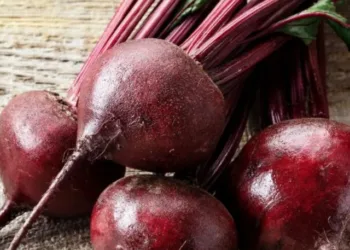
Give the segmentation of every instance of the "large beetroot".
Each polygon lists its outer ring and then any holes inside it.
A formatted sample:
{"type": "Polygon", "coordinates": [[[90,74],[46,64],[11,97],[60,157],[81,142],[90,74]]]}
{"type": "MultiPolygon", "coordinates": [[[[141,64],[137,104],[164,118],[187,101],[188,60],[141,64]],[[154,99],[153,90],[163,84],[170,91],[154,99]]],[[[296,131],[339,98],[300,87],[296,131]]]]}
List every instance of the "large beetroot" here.
{"type": "Polygon", "coordinates": [[[319,250],[348,249],[350,240],[349,222],[350,216],[350,127],[346,125],[324,119],[298,119],[284,122],[270,127],[250,140],[233,164],[229,174],[226,179],[226,187],[221,190],[220,195],[236,216],[243,250],[265,249],[270,250],[308,250],[315,249],[319,250]]]}
{"type": "Polygon", "coordinates": [[[114,183],[101,194],[94,208],[91,221],[91,239],[95,250],[125,249],[132,250],[232,250],[237,249],[236,235],[234,221],[224,206],[217,200],[207,193],[199,189],[168,178],[155,176],[129,176],[114,183]]]}
{"type": "Polygon", "coordinates": [[[82,148],[87,146],[96,150],[105,150],[108,156],[121,164],[140,169],[159,172],[172,172],[194,167],[206,160],[214,149],[224,127],[224,101],[221,92],[202,69],[187,55],[180,48],[166,41],[154,39],[144,39],[124,43],[117,46],[103,55],[88,73],[81,91],[78,108],[78,133],[82,148]]]}
{"type": "MultiPolygon", "coordinates": [[[[0,176],[3,182],[7,201],[0,215],[0,220],[4,219],[15,205],[27,206],[34,206],[40,199],[52,180],[64,165],[65,155],[74,148],[77,134],[76,114],[66,103],[55,94],[44,91],[31,91],[15,97],[5,108],[0,116],[0,176]]],[[[79,162],[80,166],[75,170],[71,179],[64,182],[56,196],[45,209],[45,213],[52,216],[67,217],[86,214],[91,212],[94,203],[104,188],[117,179],[124,176],[125,168],[105,160],[100,160],[91,165],[89,162],[79,162]]]]}

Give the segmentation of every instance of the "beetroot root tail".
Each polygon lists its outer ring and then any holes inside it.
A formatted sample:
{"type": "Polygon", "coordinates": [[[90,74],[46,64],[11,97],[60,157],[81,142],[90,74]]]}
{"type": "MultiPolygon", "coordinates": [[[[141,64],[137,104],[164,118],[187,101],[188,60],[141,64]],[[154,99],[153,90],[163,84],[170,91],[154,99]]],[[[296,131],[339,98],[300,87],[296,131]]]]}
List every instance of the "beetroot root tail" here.
{"type": "Polygon", "coordinates": [[[0,227],[2,227],[9,221],[11,212],[13,211],[14,206],[14,202],[11,200],[7,199],[0,210],[0,227]]]}
{"type": "Polygon", "coordinates": [[[30,228],[43,211],[46,205],[58,189],[63,180],[65,180],[76,166],[79,166],[79,164],[75,164],[86,157],[87,152],[86,150],[82,150],[77,149],[73,153],[69,158],[61,170],[52,182],[49,187],[35,207],[33,209],[31,213],[14,237],[8,249],[9,250],[16,250],[30,228]]]}

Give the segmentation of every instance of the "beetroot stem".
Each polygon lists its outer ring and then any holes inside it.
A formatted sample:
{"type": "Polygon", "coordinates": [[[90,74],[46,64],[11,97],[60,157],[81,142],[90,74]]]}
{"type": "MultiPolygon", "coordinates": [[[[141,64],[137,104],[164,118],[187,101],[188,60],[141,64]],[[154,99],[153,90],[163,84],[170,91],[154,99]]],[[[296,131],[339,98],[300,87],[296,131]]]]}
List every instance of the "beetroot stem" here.
{"type": "Polygon", "coordinates": [[[311,93],[312,101],[310,105],[310,112],[312,117],[316,117],[329,118],[329,110],[327,94],[325,79],[322,79],[322,75],[320,71],[318,55],[318,50],[317,43],[315,40],[309,47],[309,55],[308,62],[309,70],[311,73],[311,93]]]}
{"type": "Polygon", "coordinates": [[[160,3],[147,20],[143,26],[138,32],[134,39],[140,39],[149,37],[153,37],[160,29],[165,22],[166,22],[173,11],[178,5],[180,1],[181,0],[174,0],[172,1],[164,1],[160,3]]]}
{"type": "Polygon", "coordinates": [[[89,150],[77,149],[70,157],[67,161],[64,166],[52,182],[47,190],[32,211],[30,215],[20,229],[16,234],[11,243],[8,250],[16,250],[19,245],[22,239],[26,234],[31,226],[42,212],[44,210],[45,206],[52,197],[58,190],[58,188],[61,184],[77,166],[80,166],[76,163],[79,162],[85,158],[89,150]]]}
{"type": "MultiPolygon", "coordinates": [[[[302,54],[302,51],[299,44],[296,44],[295,49],[293,53],[295,56],[294,63],[291,68],[291,74],[290,78],[291,84],[290,90],[291,106],[292,104],[291,111],[291,118],[296,119],[305,117],[306,113],[305,106],[306,99],[305,98],[306,95],[305,90],[305,78],[303,70],[302,60],[306,60],[305,59],[302,54]]],[[[292,56],[292,54],[289,55],[292,56]]],[[[306,45],[301,45],[304,46],[306,45]]]]}
{"type": "Polygon", "coordinates": [[[201,45],[217,31],[224,24],[229,20],[233,13],[237,11],[239,6],[243,4],[244,0],[225,0],[219,2],[212,11],[197,29],[192,34],[193,40],[192,38],[191,43],[187,46],[186,52],[190,53],[201,45]]]}
{"type": "Polygon", "coordinates": [[[241,96],[238,104],[236,109],[232,113],[229,120],[218,147],[217,152],[211,160],[206,164],[199,169],[198,176],[198,181],[200,186],[206,190],[210,191],[214,191],[217,183],[221,175],[225,170],[228,166],[233,158],[238,148],[245,129],[252,104],[253,104],[254,96],[251,91],[252,87],[252,84],[248,84],[245,88],[241,96]]]}
{"type": "Polygon", "coordinates": [[[8,221],[10,217],[10,214],[13,210],[15,204],[14,203],[12,200],[7,199],[0,210],[0,226],[1,226],[5,225],[8,221]]]}
{"type": "Polygon", "coordinates": [[[218,85],[226,83],[232,80],[245,72],[253,67],[259,62],[266,58],[270,55],[275,51],[282,47],[290,38],[287,36],[276,36],[271,38],[264,42],[261,42],[251,49],[238,57],[234,60],[228,63],[209,71],[209,75],[213,80],[218,85]]]}
{"type": "Polygon", "coordinates": [[[192,29],[201,17],[201,13],[198,13],[193,16],[189,17],[180,25],[174,28],[174,30],[164,39],[166,40],[173,43],[177,45],[181,44],[186,38],[188,34],[192,29]]]}
{"type": "Polygon", "coordinates": [[[235,18],[227,24],[213,36],[204,43],[200,48],[189,55],[202,63],[205,68],[209,68],[220,64],[237,46],[241,42],[254,32],[255,32],[260,25],[262,20],[270,15],[289,2],[289,0],[267,0],[258,4],[235,18]],[[220,51],[220,56],[217,55],[220,51]]]}

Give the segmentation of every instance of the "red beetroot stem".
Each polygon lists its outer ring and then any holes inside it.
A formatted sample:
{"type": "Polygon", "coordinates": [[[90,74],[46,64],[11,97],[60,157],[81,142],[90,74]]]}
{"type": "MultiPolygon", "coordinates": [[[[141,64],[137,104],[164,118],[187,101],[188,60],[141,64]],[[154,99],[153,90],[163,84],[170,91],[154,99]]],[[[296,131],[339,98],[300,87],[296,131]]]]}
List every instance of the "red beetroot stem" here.
{"type": "Polygon", "coordinates": [[[180,15],[181,15],[186,8],[190,7],[190,4],[193,4],[193,2],[183,8],[168,26],[159,36],[159,38],[162,38],[171,42],[177,45],[179,45],[187,39],[193,30],[197,28],[198,25],[200,25],[205,17],[211,10],[215,5],[215,1],[210,1],[200,10],[192,15],[187,17],[186,18],[182,23],[178,25],[171,31],[171,28],[177,20],[179,16],[180,15]]]}
{"type": "Polygon", "coordinates": [[[121,4],[117,9],[115,14],[111,20],[106,28],[97,44],[89,56],[83,67],[76,78],[71,87],[68,91],[68,101],[75,106],[76,104],[76,93],[78,93],[80,89],[81,81],[82,76],[84,76],[87,69],[92,63],[102,52],[105,45],[108,41],[119,25],[125,17],[136,0],[124,0],[121,4]]]}
{"type": "Polygon", "coordinates": [[[287,65],[291,65],[287,60],[286,54],[287,56],[286,50],[282,50],[279,54],[276,53],[268,60],[264,66],[264,71],[260,74],[263,74],[264,80],[267,84],[266,90],[267,92],[265,94],[267,98],[267,117],[269,121],[269,125],[278,123],[285,120],[289,119],[289,114],[287,106],[288,103],[286,99],[286,85],[288,81],[287,71],[288,69],[287,65]]]}
{"type": "Polygon", "coordinates": [[[261,24],[261,21],[271,15],[286,4],[288,4],[290,0],[265,0],[235,18],[226,25],[198,49],[193,53],[189,55],[201,62],[206,69],[217,65],[223,61],[241,42],[258,29],[261,24]],[[218,56],[219,52],[221,56],[218,56]]]}
{"type": "Polygon", "coordinates": [[[252,0],[248,2],[237,14],[238,15],[240,15],[253,7],[263,1],[265,0],[252,0]]]}
{"type": "Polygon", "coordinates": [[[293,54],[295,57],[293,60],[294,64],[291,68],[290,76],[289,78],[291,82],[290,90],[291,106],[291,118],[296,119],[305,117],[307,113],[306,110],[306,92],[305,87],[307,82],[304,74],[304,70],[303,66],[302,61],[306,59],[303,55],[303,51],[300,46],[306,46],[299,43],[294,45],[294,50],[289,54],[292,58],[293,54]]]}
{"type": "Polygon", "coordinates": [[[239,99],[240,100],[236,109],[232,113],[223,135],[211,160],[208,161],[208,163],[200,167],[197,176],[199,185],[206,190],[213,191],[215,190],[217,182],[224,171],[232,160],[238,148],[244,132],[247,123],[250,110],[253,103],[254,96],[252,93],[252,89],[254,89],[254,84],[247,84],[245,88],[243,93],[239,99]]]}
{"type": "Polygon", "coordinates": [[[180,0],[175,0],[171,1],[164,1],[159,4],[156,9],[149,17],[142,27],[138,32],[134,39],[141,39],[147,37],[151,37],[155,36],[162,26],[168,19],[169,17],[178,5],[180,2],[180,0]]]}
{"type": "Polygon", "coordinates": [[[337,23],[346,28],[350,29],[350,24],[345,23],[341,22],[337,19],[332,16],[325,13],[319,12],[313,12],[311,13],[300,13],[284,19],[277,22],[272,25],[257,35],[245,41],[246,42],[248,42],[252,40],[255,40],[266,35],[276,31],[290,23],[301,20],[309,18],[317,18],[315,17],[324,18],[328,18],[328,19],[337,23]]]}
{"type": "Polygon", "coordinates": [[[259,30],[263,30],[267,28],[272,25],[275,21],[287,16],[288,15],[292,14],[303,2],[297,1],[290,1],[289,3],[285,5],[280,9],[275,12],[268,20],[264,22],[264,24],[260,26],[259,30]]]}
{"type": "Polygon", "coordinates": [[[329,118],[329,110],[327,94],[326,86],[325,81],[322,77],[322,75],[320,71],[318,55],[318,51],[317,42],[315,41],[309,46],[308,53],[308,69],[310,73],[311,77],[311,83],[310,81],[311,89],[310,87],[311,95],[310,110],[310,114],[312,117],[316,117],[329,118]]]}
{"type": "Polygon", "coordinates": [[[70,157],[62,169],[54,180],[50,185],[50,186],[38,203],[34,208],[28,218],[16,234],[9,247],[8,250],[16,250],[19,245],[22,239],[26,234],[32,225],[45,208],[45,206],[48,202],[51,197],[58,191],[57,187],[61,185],[61,184],[66,178],[70,172],[81,164],[76,164],[84,159],[89,150],[76,150],[70,157]]]}
{"type": "Polygon", "coordinates": [[[282,36],[278,35],[268,39],[264,42],[260,42],[254,47],[238,57],[234,60],[230,62],[219,67],[213,69],[208,72],[210,76],[216,84],[220,85],[229,82],[253,67],[258,63],[269,56],[274,52],[283,46],[291,37],[280,35],[282,36]]]}
{"type": "Polygon", "coordinates": [[[147,12],[151,6],[155,1],[156,0],[138,0],[126,17],[121,24],[116,30],[116,31],[106,44],[104,50],[105,51],[111,48],[116,44],[124,42],[128,39],[131,34],[135,29],[139,22],[147,12]]]}
{"type": "Polygon", "coordinates": [[[13,201],[9,200],[6,200],[3,205],[1,209],[0,210],[0,225],[1,227],[5,225],[9,220],[10,218],[10,214],[13,210],[14,206],[15,205],[13,201]]]}
{"type": "Polygon", "coordinates": [[[180,26],[179,24],[176,28],[175,26],[174,30],[164,39],[175,44],[178,45],[180,44],[185,40],[189,33],[193,28],[201,17],[201,13],[198,13],[193,16],[188,17],[180,26]]]}
{"type": "Polygon", "coordinates": [[[198,48],[201,45],[216,32],[220,28],[229,20],[233,13],[237,12],[239,8],[246,0],[221,0],[215,7],[212,11],[202,23],[192,34],[192,38],[189,45],[185,45],[186,47],[186,52],[190,54],[194,50],[198,48]]]}
{"type": "Polygon", "coordinates": [[[316,42],[317,42],[318,59],[320,72],[321,76],[322,84],[323,84],[325,89],[327,88],[327,61],[326,57],[325,38],[325,27],[324,22],[321,22],[316,42]]]}

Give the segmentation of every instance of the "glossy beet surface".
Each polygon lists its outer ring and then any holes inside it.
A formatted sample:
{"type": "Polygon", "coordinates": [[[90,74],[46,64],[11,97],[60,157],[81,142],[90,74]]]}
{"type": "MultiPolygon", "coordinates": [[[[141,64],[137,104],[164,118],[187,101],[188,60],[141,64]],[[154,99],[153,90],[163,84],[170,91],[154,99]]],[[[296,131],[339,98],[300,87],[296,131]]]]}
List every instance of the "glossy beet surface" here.
{"type": "Polygon", "coordinates": [[[226,180],[229,186],[222,190],[220,194],[224,199],[237,217],[238,228],[242,241],[242,250],[253,250],[257,249],[272,250],[307,250],[311,249],[324,250],[334,250],[349,249],[350,237],[349,225],[350,211],[350,127],[345,125],[324,119],[301,119],[283,122],[270,127],[250,140],[232,166],[230,178],[226,180]]]}
{"type": "Polygon", "coordinates": [[[91,221],[91,238],[94,249],[99,250],[121,249],[132,250],[236,250],[236,238],[234,221],[226,209],[220,202],[204,191],[164,177],[150,176],[129,176],[114,183],[101,194],[94,208],[91,221]]]}
{"type": "MultiPolygon", "coordinates": [[[[0,170],[1,178],[4,184],[5,194],[8,200],[15,202],[19,205],[32,206],[36,204],[47,189],[51,181],[62,167],[66,153],[74,148],[77,134],[77,124],[75,114],[66,103],[56,95],[45,91],[32,91],[20,95],[11,100],[0,115],[0,170]]],[[[45,211],[46,214],[63,217],[81,215],[91,212],[94,203],[101,192],[111,183],[125,174],[125,168],[105,160],[100,160],[92,165],[87,162],[81,162],[81,167],[74,172],[71,179],[67,179],[50,203],[45,211]]]]}
{"type": "Polygon", "coordinates": [[[215,147],[224,127],[224,100],[220,91],[203,70],[179,48],[172,44],[163,40],[151,39],[144,39],[120,44],[106,53],[96,62],[86,78],[81,93],[78,106],[78,132],[80,141],[86,141],[90,148],[104,151],[112,159],[121,164],[140,169],[159,172],[172,172],[195,166],[208,158],[215,147]]]}

